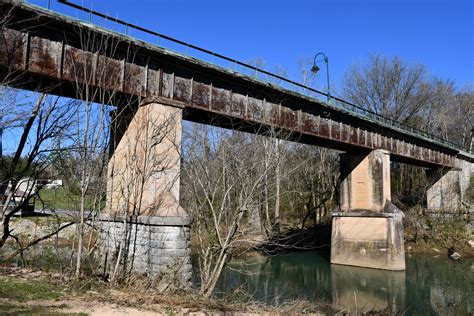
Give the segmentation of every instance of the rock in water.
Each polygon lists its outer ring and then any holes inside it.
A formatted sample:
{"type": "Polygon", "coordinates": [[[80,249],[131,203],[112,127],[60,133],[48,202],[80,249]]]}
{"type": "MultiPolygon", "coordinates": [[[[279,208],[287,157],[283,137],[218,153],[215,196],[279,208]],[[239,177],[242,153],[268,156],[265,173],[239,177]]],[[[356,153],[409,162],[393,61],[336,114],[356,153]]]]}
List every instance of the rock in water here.
{"type": "Polygon", "coordinates": [[[454,252],[449,256],[454,260],[456,260],[462,257],[461,256],[459,253],[455,252],[454,252]]]}

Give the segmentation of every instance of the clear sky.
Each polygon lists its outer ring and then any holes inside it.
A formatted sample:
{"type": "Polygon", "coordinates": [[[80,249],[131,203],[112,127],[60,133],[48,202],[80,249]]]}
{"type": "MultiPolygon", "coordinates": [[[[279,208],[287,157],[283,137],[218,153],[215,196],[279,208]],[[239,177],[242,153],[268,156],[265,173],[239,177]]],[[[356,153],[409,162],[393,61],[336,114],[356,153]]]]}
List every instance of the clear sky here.
{"type": "MultiPolygon", "coordinates": [[[[380,54],[388,56],[399,56],[410,62],[425,64],[434,76],[453,80],[458,88],[474,84],[474,0],[287,0],[112,0],[70,0],[72,1],[119,18],[157,31],[245,62],[255,58],[264,58],[267,69],[274,70],[277,65],[287,69],[290,78],[298,80],[298,59],[311,58],[317,52],[323,51],[329,56],[331,81],[336,87],[340,86],[345,71],[351,64],[363,61],[371,54],[380,54]]],[[[64,12],[73,12],[52,0],[52,9],[64,12]]],[[[318,88],[325,88],[324,73],[317,83],[318,88]]],[[[46,5],[47,0],[33,0],[35,4],[46,5]]]]}

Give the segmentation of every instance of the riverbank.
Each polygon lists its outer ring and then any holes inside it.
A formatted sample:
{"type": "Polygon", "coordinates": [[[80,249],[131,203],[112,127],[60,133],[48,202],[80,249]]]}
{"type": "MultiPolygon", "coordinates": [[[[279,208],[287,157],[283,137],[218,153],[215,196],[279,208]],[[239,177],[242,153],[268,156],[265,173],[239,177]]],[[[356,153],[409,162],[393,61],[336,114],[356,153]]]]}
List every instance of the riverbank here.
{"type": "Polygon", "coordinates": [[[413,210],[405,214],[404,224],[405,244],[406,253],[421,254],[432,254],[449,256],[456,252],[462,257],[469,258],[474,257],[474,225],[471,212],[459,215],[447,214],[434,214],[424,213],[419,210],[413,210]]]}
{"type": "Polygon", "coordinates": [[[29,269],[9,267],[0,267],[0,315],[9,313],[93,315],[283,315],[319,314],[332,315],[342,311],[352,313],[354,308],[360,312],[384,315],[408,310],[420,313],[457,314],[473,311],[472,291],[471,287],[474,264],[473,259],[465,258],[456,261],[440,255],[431,256],[407,255],[407,270],[403,272],[379,270],[335,265],[331,265],[326,253],[319,251],[300,251],[271,256],[251,255],[234,258],[224,272],[218,284],[213,299],[206,299],[193,292],[176,292],[164,294],[156,292],[139,276],[126,286],[114,286],[90,274],[79,280],[74,279],[67,269],[59,273],[57,269],[29,269]]]}
{"type": "Polygon", "coordinates": [[[46,272],[41,270],[7,267],[0,267],[0,314],[5,315],[30,314],[65,315],[227,315],[231,316],[262,315],[297,315],[302,314],[321,315],[321,311],[333,310],[328,306],[317,306],[313,303],[302,300],[290,302],[274,307],[255,302],[238,303],[220,299],[205,299],[191,292],[183,292],[168,294],[157,293],[150,289],[145,289],[132,285],[124,287],[113,287],[94,278],[83,280],[68,279],[64,274],[46,272]]]}

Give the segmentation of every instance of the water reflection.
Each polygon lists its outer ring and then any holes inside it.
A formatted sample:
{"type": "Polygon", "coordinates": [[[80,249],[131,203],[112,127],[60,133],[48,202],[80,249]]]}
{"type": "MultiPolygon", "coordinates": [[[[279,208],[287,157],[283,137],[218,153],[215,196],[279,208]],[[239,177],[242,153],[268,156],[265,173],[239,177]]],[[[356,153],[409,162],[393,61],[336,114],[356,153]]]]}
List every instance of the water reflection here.
{"type": "Polygon", "coordinates": [[[324,263],[327,259],[315,252],[303,254],[299,253],[288,255],[284,255],[269,257],[256,257],[234,260],[224,272],[217,287],[219,294],[223,295],[238,289],[248,294],[254,299],[271,304],[279,304],[289,300],[304,299],[323,302],[330,303],[332,298],[330,289],[331,285],[330,265],[324,263]]]}
{"type": "Polygon", "coordinates": [[[383,311],[392,314],[400,312],[405,305],[405,272],[395,271],[387,271],[337,265],[331,265],[331,279],[333,304],[335,308],[347,311],[351,313],[356,313],[372,311],[383,311]]]}
{"type": "Polygon", "coordinates": [[[271,304],[278,304],[291,300],[302,299],[330,304],[334,307],[352,314],[370,311],[376,311],[387,314],[422,315],[468,315],[473,313],[473,294],[474,279],[472,267],[474,259],[463,259],[459,261],[453,261],[447,258],[438,258],[418,256],[407,257],[407,269],[404,273],[336,265],[330,265],[326,254],[315,252],[302,252],[265,258],[257,257],[235,259],[224,272],[219,282],[218,289],[220,295],[228,295],[245,293],[252,299],[271,304]]]}

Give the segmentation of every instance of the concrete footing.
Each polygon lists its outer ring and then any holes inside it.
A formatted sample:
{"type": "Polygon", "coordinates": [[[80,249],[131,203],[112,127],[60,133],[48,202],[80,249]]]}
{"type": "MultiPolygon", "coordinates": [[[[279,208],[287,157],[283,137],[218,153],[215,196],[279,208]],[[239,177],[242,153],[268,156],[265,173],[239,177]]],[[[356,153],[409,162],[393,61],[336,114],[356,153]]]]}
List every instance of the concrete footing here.
{"type": "Polygon", "coordinates": [[[344,212],[334,214],[332,224],[331,255],[331,263],[336,264],[356,266],[389,270],[405,270],[404,232],[403,227],[403,214],[394,206],[390,204],[386,208],[388,212],[377,213],[371,212],[344,212]]]}
{"type": "Polygon", "coordinates": [[[191,284],[191,276],[192,272],[190,244],[190,218],[176,217],[148,216],[120,218],[105,215],[101,219],[102,260],[105,273],[110,276],[114,275],[114,270],[117,276],[134,273],[146,276],[151,280],[155,280],[158,289],[164,290],[170,288],[188,288],[191,284]],[[119,265],[116,264],[119,257],[119,265]]]}

